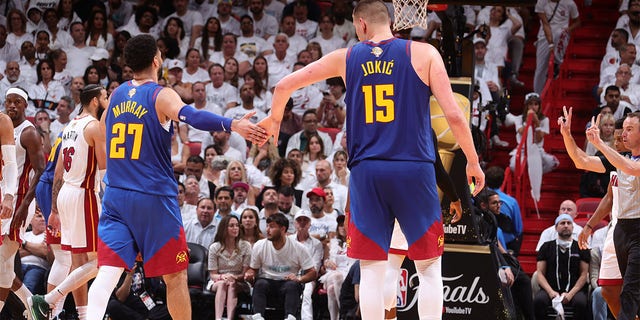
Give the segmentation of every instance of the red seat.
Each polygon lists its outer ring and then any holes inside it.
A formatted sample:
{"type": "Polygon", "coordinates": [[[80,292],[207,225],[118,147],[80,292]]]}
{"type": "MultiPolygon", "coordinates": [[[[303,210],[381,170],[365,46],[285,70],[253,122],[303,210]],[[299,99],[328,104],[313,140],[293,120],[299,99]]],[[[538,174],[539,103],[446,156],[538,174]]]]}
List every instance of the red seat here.
{"type": "Polygon", "coordinates": [[[597,208],[601,200],[601,198],[594,198],[588,197],[590,198],[581,198],[576,201],[577,208],[577,212],[582,212],[593,213],[597,208]]]}
{"type": "MultiPolygon", "coordinates": [[[[576,218],[574,221],[574,222],[582,227],[584,227],[589,220],[589,218],[576,218]]],[[[594,226],[592,226],[593,228],[593,232],[603,227],[607,226],[608,223],[605,221],[600,221],[599,223],[594,226]]]]}
{"type": "Polygon", "coordinates": [[[332,128],[327,128],[321,127],[316,130],[329,134],[329,135],[331,138],[333,143],[335,143],[335,140],[337,135],[341,130],[342,129],[332,128]]]}

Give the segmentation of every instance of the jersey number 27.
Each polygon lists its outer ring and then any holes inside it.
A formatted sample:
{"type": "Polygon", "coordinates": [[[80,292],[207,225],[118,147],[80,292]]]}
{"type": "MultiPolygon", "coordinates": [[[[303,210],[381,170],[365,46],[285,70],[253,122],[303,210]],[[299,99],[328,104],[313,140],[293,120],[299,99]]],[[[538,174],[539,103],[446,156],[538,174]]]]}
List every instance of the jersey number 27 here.
{"type": "Polygon", "coordinates": [[[112,132],[113,136],[110,142],[110,148],[109,157],[113,159],[124,159],[129,152],[129,159],[134,160],[139,160],[144,126],[143,124],[130,123],[128,124],[118,122],[112,126],[112,132]],[[125,150],[127,136],[133,136],[132,150],[125,150]]]}

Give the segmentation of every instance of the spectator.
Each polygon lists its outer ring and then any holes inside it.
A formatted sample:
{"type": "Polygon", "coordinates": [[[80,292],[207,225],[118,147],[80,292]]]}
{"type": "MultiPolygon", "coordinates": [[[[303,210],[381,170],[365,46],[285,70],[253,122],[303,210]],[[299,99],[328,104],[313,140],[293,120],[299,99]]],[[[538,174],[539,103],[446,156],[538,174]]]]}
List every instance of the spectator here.
{"type": "Polygon", "coordinates": [[[284,313],[288,320],[296,319],[297,311],[301,303],[300,298],[304,284],[316,278],[317,272],[309,253],[303,245],[287,238],[286,234],[289,224],[288,218],[281,214],[276,214],[267,218],[267,239],[260,240],[253,246],[250,268],[245,274],[245,279],[250,282],[254,282],[253,301],[254,314],[253,319],[260,320],[264,318],[269,296],[274,297],[283,297],[284,307],[284,313]]]}
{"type": "Polygon", "coordinates": [[[347,256],[347,251],[346,228],[344,225],[345,220],[345,216],[341,215],[336,218],[337,226],[335,238],[330,239],[329,257],[324,262],[324,266],[327,271],[319,280],[324,284],[327,291],[329,309],[331,320],[338,320],[340,306],[339,301],[343,283],[344,282],[351,267],[356,260],[347,256]]]}
{"type": "Polygon", "coordinates": [[[22,245],[19,252],[22,268],[22,279],[25,286],[34,294],[46,294],[44,285],[46,280],[45,276],[50,268],[50,264],[47,259],[48,249],[45,239],[46,223],[44,217],[38,207],[31,221],[32,230],[24,234],[22,245]]]}
{"type": "Polygon", "coordinates": [[[485,171],[486,183],[487,187],[497,193],[500,201],[500,212],[509,217],[512,222],[512,233],[505,233],[504,237],[507,249],[512,251],[514,256],[518,256],[522,242],[523,222],[522,224],[521,210],[517,201],[515,198],[503,192],[501,189],[504,179],[504,169],[497,166],[492,166],[485,171]]]}
{"type": "Polygon", "coordinates": [[[190,156],[190,152],[189,148],[184,145],[179,137],[179,127],[177,122],[172,122],[173,132],[171,142],[171,159],[173,167],[174,173],[183,174],[186,166],[186,162],[190,156]]]}
{"type": "Polygon", "coordinates": [[[203,171],[203,175],[209,182],[214,184],[219,183],[220,179],[221,173],[227,167],[228,163],[224,167],[220,166],[214,166],[214,161],[216,161],[218,156],[222,156],[222,152],[220,148],[215,144],[211,144],[204,148],[205,160],[205,165],[203,171]]]}
{"type": "Polygon", "coordinates": [[[183,79],[184,61],[177,59],[168,59],[166,62],[168,71],[167,84],[175,90],[179,95],[183,102],[190,104],[194,102],[192,83],[185,83],[183,79]]]}
{"type": "Polygon", "coordinates": [[[239,89],[240,89],[239,82],[238,66],[238,62],[235,58],[231,57],[230,57],[226,59],[226,60],[223,67],[224,69],[224,81],[239,89]]]}
{"type": "Polygon", "coordinates": [[[67,69],[67,56],[65,52],[61,49],[57,49],[51,52],[51,60],[53,63],[53,67],[55,72],[54,79],[58,81],[63,87],[65,91],[65,94],[68,94],[72,79],[73,78],[67,69]]]}
{"type": "MultiPolygon", "coordinates": [[[[628,113],[632,112],[632,106],[627,102],[621,100],[621,93],[620,88],[614,85],[610,85],[605,89],[604,94],[604,101],[602,105],[594,111],[594,117],[601,113],[611,113],[616,121],[623,119],[628,113]]],[[[587,129],[590,124],[590,121],[587,125],[587,129]]]]}
{"type": "Polygon", "coordinates": [[[283,3],[279,1],[269,0],[265,0],[263,1],[264,5],[264,10],[266,14],[276,17],[276,21],[280,21],[285,7],[284,3],[283,3]]]}
{"type": "Polygon", "coordinates": [[[264,236],[260,230],[258,223],[259,219],[258,212],[253,208],[246,208],[242,213],[240,219],[241,223],[240,228],[240,238],[249,242],[252,246],[259,240],[264,238],[264,236]]]}
{"type": "Polygon", "coordinates": [[[36,31],[44,29],[46,26],[42,20],[42,9],[35,3],[31,3],[28,8],[26,12],[27,21],[26,22],[26,29],[27,33],[35,34],[36,31]]]}
{"type": "MultiPolygon", "coordinates": [[[[16,61],[9,61],[6,65],[3,75],[4,75],[0,81],[0,92],[5,92],[11,87],[18,87],[27,88],[26,84],[20,77],[20,64],[16,61]]],[[[4,110],[4,103],[5,97],[4,95],[0,95],[0,110],[4,110]]]]}
{"type": "Polygon", "coordinates": [[[227,319],[234,319],[238,298],[239,292],[249,292],[249,287],[244,280],[244,274],[248,271],[251,258],[251,244],[240,237],[240,223],[238,217],[231,215],[224,217],[218,224],[215,240],[209,247],[208,265],[210,280],[209,286],[210,290],[216,293],[215,300],[215,319],[221,319],[226,304],[226,309],[227,319]]]}
{"type": "Polygon", "coordinates": [[[206,248],[208,248],[213,243],[216,232],[216,223],[214,220],[214,212],[215,206],[213,201],[209,198],[201,198],[197,203],[196,218],[184,223],[184,229],[186,241],[192,243],[196,243],[206,248]]]}
{"type": "Polygon", "coordinates": [[[297,0],[294,5],[293,10],[293,15],[296,20],[296,33],[301,36],[308,40],[313,39],[316,35],[318,28],[318,22],[308,19],[309,10],[307,2],[304,0],[297,0]]]}
{"type": "MultiPolygon", "coordinates": [[[[330,136],[326,133],[317,130],[318,118],[315,110],[306,110],[302,116],[303,128],[302,130],[292,135],[289,140],[287,146],[287,154],[293,149],[305,150],[307,147],[307,143],[310,141],[312,134],[316,134],[322,139],[323,152],[325,156],[328,156],[333,147],[330,136]]],[[[295,111],[295,106],[293,110],[295,111]]]]}
{"type": "MultiPolygon", "coordinates": [[[[267,41],[255,32],[253,17],[245,15],[240,18],[241,28],[241,35],[238,39],[238,46],[239,50],[246,54],[252,62],[257,55],[267,55],[273,52],[273,47],[267,43],[267,41]]],[[[262,0],[254,0],[257,2],[262,0]]],[[[275,34],[276,28],[273,34],[275,34]]]]}
{"type": "Polygon", "coordinates": [[[288,50],[289,46],[289,37],[284,33],[279,33],[273,37],[274,41],[273,42],[274,53],[266,57],[267,63],[269,67],[268,72],[268,87],[270,90],[284,77],[292,72],[295,61],[295,54],[290,54],[288,50]]]}
{"type": "Polygon", "coordinates": [[[101,9],[92,12],[87,22],[86,43],[87,46],[108,50],[109,54],[113,53],[113,47],[114,47],[112,34],[108,30],[107,21],[106,16],[107,18],[106,12],[101,9]]]}
{"type": "Polygon", "coordinates": [[[198,155],[194,155],[189,157],[186,162],[184,173],[181,177],[180,181],[185,181],[188,176],[194,176],[198,182],[200,190],[199,198],[209,198],[215,189],[215,184],[211,183],[203,176],[204,164],[204,159],[198,155]]]}
{"type": "MultiPolygon", "coordinates": [[[[86,38],[85,26],[80,22],[75,22],[71,24],[70,30],[70,34],[73,41],[72,45],[64,49],[66,50],[68,61],[74,61],[68,67],[69,73],[74,77],[82,76],[85,71],[91,64],[91,58],[95,49],[94,47],[87,46],[85,42],[86,38]]],[[[123,50],[116,49],[111,59],[123,59],[123,50]]],[[[124,47],[124,43],[121,42],[122,48],[124,47]]]]}
{"type": "Polygon", "coordinates": [[[334,153],[332,158],[333,170],[331,174],[331,179],[332,183],[341,185],[347,187],[349,186],[350,171],[347,167],[348,156],[344,150],[339,150],[334,153]]]}
{"type": "Polygon", "coordinates": [[[233,1],[231,0],[219,0],[217,10],[219,20],[221,25],[223,35],[229,34],[238,35],[240,34],[240,24],[238,20],[234,17],[233,17],[231,13],[233,1]]]}
{"type": "Polygon", "coordinates": [[[250,187],[247,183],[241,182],[235,182],[231,187],[234,192],[234,196],[232,200],[231,209],[235,213],[242,212],[249,206],[253,206],[255,199],[255,195],[250,194],[250,187]]]}
{"type": "Polygon", "coordinates": [[[298,163],[292,160],[282,158],[275,162],[270,177],[272,183],[278,191],[282,187],[290,187],[295,195],[295,201],[298,206],[302,203],[301,202],[303,191],[295,189],[302,177],[301,167],[298,163]]]}
{"type": "Polygon", "coordinates": [[[326,83],[329,90],[323,92],[323,98],[318,108],[317,112],[319,124],[319,127],[338,129],[342,129],[344,125],[346,114],[345,110],[346,106],[344,101],[346,89],[344,82],[340,77],[326,79],[326,83]]]}
{"type": "Polygon", "coordinates": [[[484,59],[496,66],[500,75],[504,67],[508,49],[508,40],[519,30],[522,25],[522,23],[511,14],[511,11],[507,10],[505,6],[494,6],[490,9],[490,13],[488,21],[485,21],[490,29],[490,37],[487,44],[487,55],[484,59]]]}
{"type": "Polygon", "coordinates": [[[7,42],[7,29],[4,25],[0,24],[0,62],[4,62],[5,64],[10,61],[18,61],[20,57],[20,54],[17,46],[11,43],[7,42]]]}
{"type": "Polygon", "coordinates": [[[247,160],[247,164],[252,165],[262,172],[265,176],[269,176],[271,172],[272,168],[276,161],[280,159],[276,145],[272,143],[272,139],[269,139],[263,146],[258,146],[255,144],[252,145],[247,160]]]}
{"type": "MultiPolygon", "coordinates": [[[[299,211],[294,218],[295,233],[288,236],[290,240],[299,242],[304,245],[311,257],[316,270],[320,270],[324,254],[323,244],[317,239],[313,237],[308,233],[311,225],[311,217],[303,211],[299,211]]],[[[315,279],[305,284],[303,289],[301,311],[301,319],[306,320],[313,319],[314,312],[313,311],[312,295],[316,285],[315,279]]]]}
{"type": "MultiPolygon", "coordinates": [[[[637,93],[640,89],[640,85],[632,82],[631,80],[633,76],[632,68],[626,64],[621,64],[617,69],[615,76],[615,80],[613,83],[609,83],[603,84],[603,88],[613,85],[619,88],[620,92],[620,101],[624,103],[629,105],[630,109],[637,110],[640,105],[640,95],[637,93]]],[[[600,100],[603,101],[605,100],[604,93],[600,93],[600,100]]]]}
{"type": "Polygon", "coordinates": [[[310,41],[319,43],[321,47],[323,52],[329,53],[337,49],[345,47],[346,43],[344,39],[334,33],[334,27],[335,23],[333,14],[326,13],[321,15],[321,18],[319,24],[319,28],[320,34],[314,38],[310,39],[310,41]]]}
{"type": "Polygon", "coordinates": [[[626,43],[619,46],[619,62],[610,66],[601,71],[600,75],[600,79],[598,87],[598,93],[600,94],[607,85],[615,82],[616,78],[616,73],[619,67],[623,64],[625,64],[631,67],[631,73],[630,84],[638,84],[640,79],[640,66],[636,65],[637,47],[632,43],[626,43]]]}
{"type": "Polygon", "coordinates": [[[237,36],[233,34],[228,33],[224,34],[222,42],[222,51],[213,52],[209,58],[210,62],[221,64],[219,65],[224,65],[229,58],[235,58],[238,62],[238,71],[240,75],[243,75],[251,68],[250,59],[246,54],[241,51],[237,50],[237,36]]]}
{"type": "Polygon", "coordinates": [[[214,63],[209,67],[208,71],[211,82],[206,85],[207,102],[218,106],[223,112],[230,108],[235,107],[238,103],[238,89],[228,83],[224,82],[224,67],[218,63],[214,63]]]}
{"type": "Polygon", "coordinates": [[[222,31],[221,27],[220,22],[217,17],[209,17],[206,22],[204,27],[202,31],[202,36],[196,39],[194,43],[194,47],[199,51],[206,65],[208,66],[209,59],[212,54],[217,51],[221,51],[222,47],[222,31]]]}
{"type": "MultiPolygon", "coordinates": [[[[128,1],[118,0],[109,0],[107,6],[108,20],[113,24],[113,28],[119,28],[129,21],[132,15],[134,9],[132,3],[128,1]]],[[[61,4],[66,1],[71,2],[68,0],[62,0],[61,4]]]]}
{"type": "MultiPolygon", "coordinates": [[[[275,187],[266,186],[262,191],[260,198],[262,208],[258,214],[259,219],[257,223],[258,223],[258,227],[262,234],[266,234],[267,228],[267,224],[266,220],[273,215],[280,212],[278,206],[278,192],[275,187]]],[[[287,216],[288,220],[292,222],[293,216],[291,219],[287,216]]],[[[290,224],[290,230],[292,230],[293,224],[290,224]]]]}
{"type": "Polygon", "coordinates": [[[202,82],[203,86],[210,80],[207,71],[200,67],[201,57],[199,52],[195,47],[190,49],[186,50],[186,65],[183,71],[183,82],[187,83],[191,83],[202,82]]]}
{"type": "MultiPolygon", "coordinates": [[[[200,198],[199,193],[200,190],[197,179],[193,176],[189,176],[184,182],[183,189],[184,187],[184,201],[181,206],[181,214],[183,225],[185,225],[193,220],[197,215],[196,211],[198,202],[200,198]]],[[[182,184],[181,181],[177,183],[182,184]]]]}
{"type": "Polygon", "coordinates": [[[27,41],[33,41],[33,34],[27,31],[27,19],[24,13],[20,9],[13,8],[8,11],[7,18],[7,30],[9,33],[7,36],[7,42],[17,47],[23,43],[27,41]]]}
{"type": "Polygon", "coordinates": [[[352,22],[346,19],[351,18],[351,9],[348,2],[344,0],[335,0],[332,9],[333,17],[335,20],[334,32],[337,36],[345,41],[345,43],[350,43],[350,41],[356,39],[355,27],[352,22]]]}
{"type": "Polygon", "coordinates": [[[27,86],[34,85],[37,81],[37,76],[36,67],[38,63],[36,56],[36,52],[35,47],[31,41],[26,41],[21,44],[20,55],[21,53],[21,58],[19,62],[20,66],[20,73],[22,78],[24,82],[27,86]]]}
{"type": "Polygon", "coordinates": [[[253,19],[254,29],[255,35],[265,40],[274,35],[278,32],[278,21],[275,15],[269,14],[265,14],[265,0],[250,0],[249,3],[250,14],[253,19]]]}
{"type": "MultiPolygon", "coordinates": [[[[536,251],[538,252],[544,243],[558,238],[558,233],[554,225],[547,228],[541,233],[539,240],[536,247],[536,251]]],[[[571,200],[564,200],[561,204],[558,212],[558,216],[565,214],[568,214],[572,218],[571,222],[577,215],[577,207],[575,203],[571,200]]],[[[577,240],[579,235],[582,230],[582,227],[574,223],[572,230],[573,232],[573,238],[577,240]]]]}
{"type": "Polygon", "coordinates": [[[538,0],[535,7],[535,11],[540,19],[540,28],[538,34],[538,39],[535,44],[537,49],[536,54],[536,68],[534,78],[534,92],[541,93],[547,79],[549,59],[551,50],[554,50],[554,75],[559,73],[559,65],[562,63],[571,32],[580,25],[579,13],[574,0],[553,2],[553,0],[538,0]]]}
{"type": "Polygon", "coordinates": [[[37,79],[36,86],[30,88],[29,95],[34,103],[36,108],[43,108],[47,110],[50,118],[56,118],[55,110],[57,106],[57,102],[66,94],[63,86],[59,81],[54,80],[55,74],[54,63],[50,60],[40,60],[37,66],[37,79]]]}
{"type": "MultiPolygon", "coordinates": [[[[544,150],[544,138],[549,132],[549,119],[542,112],[542,102],[538,93],[533,92],[526,95],[524,103],[525,109],[521,117],[514,117],[517,143],[520,144],[522,137],[526,137],[526,141],[527,158],[523,152],[520,161],[527,161],[527,165],[531,182],[532,194],[535,201],[539,201],[541,185],[542,175],[552,171],[558,167],[559,163],[558,159],[544,150]],[[528,117],[532,117],[532,125],[530,133],[524,132],[528,117]]],[[[511,153],[510,167],[515,173],[516,163],[516,156],[517,146],[511,153]]]]}
{"type": "Polygon", "coordinates": [[[235,194],[231,186],[222,186],[216,190],[214,199],[216,211],[213,218],[214,222],[217,225],[225,217],[231,215],[239,217],[239,214],[232,210],[232,205],[235,194]]]}
{"type": "MultiPolygon", "coordinates": [[[[613,148],[614,139],[615,121],[615,117],[611,114],[605,114],[601,116],[599,125],[600,131],[600,138],[608,145],[613,148]]],[[[585,141],[585,145],[584,150],[587,155],[591,156],[595,155],[598,150],[588,141],[585,141]]]]}
{"type": "Polygon", "coordinates": [[[85,85],[94,84],[100,84],[100,77],[96,66],[90,65],[85,70],[83,78],[85,85]]]}
{"type": "Polygon", "coordinates": [[[175,16],[169,16],[164,23],[164,28],[161,34],[161,38],[170,38],[175,40],[178,44],[179,52],[176,59],[184,60],[190,47],[189,44],[190,39],[187,37],[185,37],[185,30],[184,23],[182,19],[175,16]]]}
{"type": "MultiPolygon", "coordinates": [[[[296,33],[296,22],[295,18],[291,15],[286,15],[281,18],[280,24],[280,33],[287,36],[287,42],[289,45],[287,49],[287,56],[295,56],[301,51],[305,49],[308,43],[308,41],[305,37],[301,36],[296,33]]],[[[276,39],[274,34],[268,40],[269,43],[274,44],[276,39]]]]}
{"type": "Polygon", "coordinates": [[[70,116],[74,110],[73,100],[68,96],[63,96],[59,101],[56,109],[57,117],[51,124],[49,128],[50,132],[49,136],[50,138],[50,144],[53,145],[56,139],[66,126],[71,120],[70,116]]]}
{"type": "Polygon", "coordinates": [[[199,12],[188,8],[189,0],[173,0],[173,7],[175,8],[175,12],[168,16],[165,20],[165,25],[174,17],[180,19],[184,24],[183,30],[185,35],[183,42],[187,42],[187,48],[193,47],[196,38],[201,37],[204,20],[202,14],[199,12]]]}
{"type": "Polygon", "coordinates": [[[324,203],[326,200],[326,195],[321,188],[314,188],[305,195],[309,198],[309,210],[311,213],[311,227],[309,231],[310,235],[317,238],[322,241],[328,240],[334,237],[337,229],[337,221],[324,214],[324,203]]]}
{"type": "Polygon", "coordinates": [[[49,55],[51,51],[50,42],[51,36],[47,30],[43,29],[40,29],[35,32],[35,42],[36,56],[39,61],[49,59],[49,55]]]}
{"type": "Polygon", "coordinates": [[[253,100],[253,104],[257,109],[266,114],[269,110],[271,104],[272,94],[264,85],[260,76],[257,72],[253,70],[249,70],[244,76],[244,84],[247,84],[252,87],[255,95],[253,100]]]}
{"type": "Polygon", "coordinates": [[[128,23],[117,30],[118,31],[126,31],[133,37],[134,37],[140,34],[149,34],[156,38],[158,37],[158,30],[159,26],[157,25],[159,19],[157,10],[154,7],[146,5],[142,5],[137,7],[135,12],[134,19],[130,19],[128,23]]]}
{"type": "Polygon", "coordinates": [[[621,46],[629,42],[629,33],[625,29],[619,28],[614,30],[611,34],[610,39],[607,43],[607,47],[606,52],[603,58],[600,66],[600,70],[601,74],[607,67],[619,64],[620,53],[619,52],[621,46]]]}
{"type": "Polygon", "coordinates": [[[131,271],[125,272],[108,303],[106,312],[111,320],[141,320],[145,319],[154,320],[171,320],[166,304],[166,286],[160,277],[152,278],[145,277],[142,261],[137,261],[131,271]]]}
{"type": "MultiPolygon", "coordinates": [[[[265,90],[269,91],[269,69],[267,59],[263,56],[257,56],[254,60],[253,64],[252,69],[259,77],[265,90]]],[[[269,101],[271,101],[270,98],[269,101]]]]}
{"type": "MultiPolygon", "coordinates": [[[[587,319],[587,286],[590,255],[588,250],[580,250],[577,241],[572,239],[573,229],[573,218],[568,214],[561,214],[555,221],[555,229],[558,235],[558,239],[545,242],[540,249],[537,258],[537,270],[538,280],[541,290],[536,293],[534,300],[534,307],[536,311],[536,318],[543,319],[546,315],[547,308],[557,300],[561,301],[561,306],[573,306],[574,319],[587,319]]],[[[555,310],[559,308],[553,304],[555,310]]]]}

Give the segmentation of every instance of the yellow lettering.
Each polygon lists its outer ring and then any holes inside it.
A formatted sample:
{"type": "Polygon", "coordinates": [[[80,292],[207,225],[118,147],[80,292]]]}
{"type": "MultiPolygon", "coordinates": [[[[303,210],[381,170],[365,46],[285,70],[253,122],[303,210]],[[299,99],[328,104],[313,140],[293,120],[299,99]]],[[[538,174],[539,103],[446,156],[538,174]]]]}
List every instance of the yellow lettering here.
{"type": "Polygon", "coordinates": [[[114,114],[115,115],[113,116],[117,118],[121,113],[119,105],[117,105],[112,108],[114,114]]]}
{"type": "Polygon", "coordinates": [[[363,69],[364,75],[364,76],[368,76],[369,75],[366,69],[364,64],[361,64],[361,68],[363,69]]]}
{"type": "Polygon", "coordinates": [[[392,69],[394,65],[394,61],[393,60],[389,62],[388,62],[386,66],[385,71],[384,73],[388,75],[391,75],[392,73],[392,69]]]}
{"type": "Polygon", "coordinates": [[[375,64],[375,72],[378,73],[382,73],[381,67],[382,63],[382,61],[376,61],[375,64]]]}
{"type": "Polygon", "coordinates": [[[367,68],[367,69],[369,73],[373,73],[375,72],[374,69],[373,62],[369,61],[368,60],[366,64],[367,68]]]}

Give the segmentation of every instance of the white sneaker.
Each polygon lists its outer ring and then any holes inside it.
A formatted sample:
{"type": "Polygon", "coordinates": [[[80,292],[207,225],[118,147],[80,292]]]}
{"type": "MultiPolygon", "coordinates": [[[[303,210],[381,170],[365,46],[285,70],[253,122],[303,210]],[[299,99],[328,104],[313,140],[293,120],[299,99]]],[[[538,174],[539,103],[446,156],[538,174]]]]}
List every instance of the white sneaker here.
{"type": "Polygon", "coordinates": [[[254,320],[265,320],[263,316],[259,313],[257,313],[253,315],[252,314],[251,319],[254,320]]]}
{"type": "Polygon", "coordinates": [[[495,146],[504,147],[508,147],[509,145],[509,143],[505,141],[500,140],[499,136],[498,135],[494,135],[491,139],[492,144],[495,146]]]}
{"type": "Polygon", "coordinates": [[[287,320],[297,320],[296,317],[290,314],[284,319],[287,320]]]}

